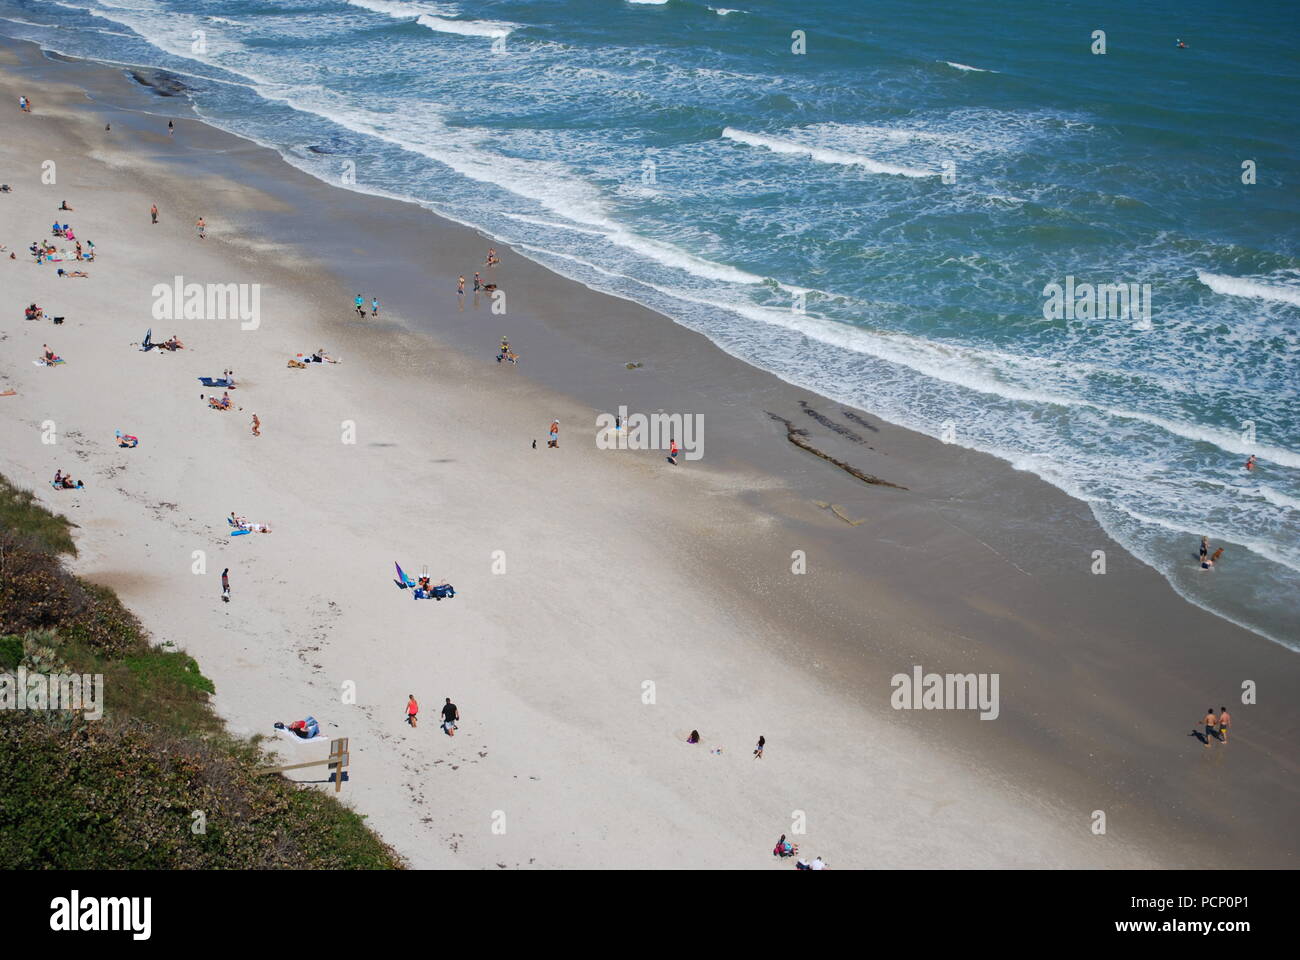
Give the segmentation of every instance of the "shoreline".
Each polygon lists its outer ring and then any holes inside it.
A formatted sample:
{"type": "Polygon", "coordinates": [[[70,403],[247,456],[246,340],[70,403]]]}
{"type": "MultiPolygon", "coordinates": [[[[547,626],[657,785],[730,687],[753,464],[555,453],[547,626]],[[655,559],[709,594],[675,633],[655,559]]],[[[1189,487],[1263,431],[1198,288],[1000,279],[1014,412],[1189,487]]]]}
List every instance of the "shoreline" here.
{"type": "MultiPolygon", "coordinates": [[[[884,728],[926,741],[940,770],[963,769],[954,756],[979,757],[955,777],[957,789],[987,789],[978,766],[996,783],[1014,784],[1032,813],[1040,852],[1055,848],[1046,838],[1065,816],[1060,798],[1104,795],[1142,825],[1128,839],[1163,851],[1148,862],[1293,864],[1295,851],[1269,838],[1268,819],[1287,807],[1295,754],[1287,739],[1296,684],[1291,652],[1193,606],[1101,532],[1084,504],[983,454],[951,447],[861,414],[867,428],[840,415],[841,406],[759,371],[663,316],[568,281],[500,245],[509,313],[456,312],[452,279],[493,241],[408,203],[333,189],[262,148],[191,120],[177,129],[184,156],[163,161],[219,184],[212,209],[241,192],[254,197],[237,218],[208,214],[213,242],[317,277],[321,264],[337,299],[316,298],[321,312],[346,309],[344,290],[362,281],[417,333],[383,325],[384,337],[364,336],[341,318],[309,336],[345,342],[343,367],[308,374],[354,373],[358,366],[392,373],[396,393],[414,399],[431,371],[445,366],[473,402],[534,411],[533,423],[500,444],[503,421],[482,414],[439,459],[479,457],[481,472],[492,472],[563,406],[566,425],[590,410],[670,408],[706,414],[706,458],[671,476],[654,460],[597,467],[591,454],[581,464],[604,476],[609,521],[663,523],[642,542],[608,548],[622,557],[640,554],[680,591],[700,616],[726,609],[756,634],[709,638],[731,666],[759,659],[783,666],[757,672],[816,693],[802,703],[842,702],[842,740],[849,744],[880,728],[892,674],[912,669],[1000,671],[1006,707],[996,736],[952,713],[885,715],[884,728]],[[1233,770],[1233,783],[1203,779],[1173,736],[1184,733],[1181,702],[1220,681],[1219,673],[1282,683],[1277,699],[1247,715],[1260,738],[1238,751],[1273,770],[1233,770]],[[909,491],[869,488],[792,446],[770,412],[811,430],[816,447],[909,491]],[[1206,812],[1221,835],[1197,843],[1177,837],[1194,814],[1184,798],[1219,789],[1232,817],[1206,812]],[[394,234],[420,237],[420,258],[368,259],[394,234]],[[523,356],[519,369],[497,369],[490,352],[504,334],[523,356]],[[860,444],[821,427],[799,402],[864,437],[860,444]],[[792,548],[808,552],[810,575],[802,581],[788,575],[792,548]],[[1089,576],[1087,557],[1097,547],[1109,553],[1108,578],[1089,576]],[[1164,783],[1155,790],[1128,779],[1133,768],[1157,770],[1164,783]],[[286,258],[278,235],[318,238],[286,258]],[[1126,744],[1092,732],[1109,722],[1134,739],[1126,744]],[[814,500],[869,522],[852,528],[814,500]],[[1165,733],[1151,733],[1152,720],[1172,724],[1165,733]],[[1156,680],[1175,688],[1143,695],[1156,680]]],[[[130,137],[158,155],[179,149],[145,130],[147,116],[117,112],[113,122],[117,141],[130,137]]],[[[220,712],[247,720],[251,703],[222,701],[237,668],[215,666],[220,712]]],[[[126,582],[123,597],[148,620],[160,585],[126,582]]],[[[806,745],[827,767],[804,775],[810,783],[846,761],[823,742],[824,729],[806,745]]],[[[383,389],[350,381],[357,409],[392,409],[383,389]]],[[[417,864],[422,861],[392,832],[395,810],[368,808],[380,833],[417,864]]],[[[875,823],[871,839],[902,857],[915,853],[875,823]]],[[[528,617],[504,597],[496,614],[526,632],[528,617]]],[[[977,844],[964,850],[973,863],[999,864],[997,854],[977,844]]],[[[671,604],[649,602],[646,616],[675,618],[671,604]]],[[[271,367],[243,386],[266,394],[271,367]]],[[[99,545],[106,580],[121,564],[99,545]]],[[[623,584],[596,564],[590,583],[623,584]]],[[[595,710],[588,722],[608,733],[609,716],[595,710]]],[[[539,693],[517,677],[506,682],[532,698],[539,693]]],[[[534,482],[529,466],[504,487],[534,482]]],[[[37,268],[21,262],[7,267],[23,278],[37,268]]],[[[674,776],[659,768],[647,792],[674,776]]],[[[421,463],[417,474],[434,479],[438,467],[421,463]]],[[[206,640],[205,666],[220,648],[206,640]]],[[[559,549],[549,559],[563,565],[571,555],[559,549]]],[[[77,71],[117,72],[91,63],[77,71]]],[[[99,243],[110,257],[120,240],[99,243]]],[[[29,64],[54,73],[65,64],[29,64]]],[[[620,622],[593,615],[593,626],[620,622]]]]}

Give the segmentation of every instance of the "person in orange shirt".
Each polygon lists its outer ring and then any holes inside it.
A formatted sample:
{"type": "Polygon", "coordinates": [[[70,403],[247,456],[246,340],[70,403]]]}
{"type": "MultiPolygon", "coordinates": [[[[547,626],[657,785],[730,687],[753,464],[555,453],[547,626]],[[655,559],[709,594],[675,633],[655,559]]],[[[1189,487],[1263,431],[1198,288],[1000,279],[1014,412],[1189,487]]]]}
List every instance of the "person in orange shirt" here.
{"type": "Polygon", "coordinates": [[[408,695],[407,714],[407,721],[412,728],[416,728],[418,724],[418,719],[419,705],[414,695],[408,695]]]}

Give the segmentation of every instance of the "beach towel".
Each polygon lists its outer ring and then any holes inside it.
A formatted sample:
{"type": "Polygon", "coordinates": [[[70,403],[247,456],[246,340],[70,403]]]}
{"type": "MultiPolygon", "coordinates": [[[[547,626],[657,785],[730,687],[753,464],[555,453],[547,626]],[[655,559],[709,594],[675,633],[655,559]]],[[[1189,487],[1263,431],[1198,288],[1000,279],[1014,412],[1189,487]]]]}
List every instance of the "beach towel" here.
{"type": "Polygon", "coordinates": [[[52,362],[48,362],[43,359],[34,360],[33,363],[38,366],[55,366],[67,362],[62,358],[58,358],[52,362]]]}
{"type": "Polygon", "coordinates": [[[277,734],[282,738],[300,744],[323,743],[328,743],[331,739],[328,735],[321,732],[317,729],[316,734],[310,738],[303,738],[286,728],[277,728],[277,734]]]}

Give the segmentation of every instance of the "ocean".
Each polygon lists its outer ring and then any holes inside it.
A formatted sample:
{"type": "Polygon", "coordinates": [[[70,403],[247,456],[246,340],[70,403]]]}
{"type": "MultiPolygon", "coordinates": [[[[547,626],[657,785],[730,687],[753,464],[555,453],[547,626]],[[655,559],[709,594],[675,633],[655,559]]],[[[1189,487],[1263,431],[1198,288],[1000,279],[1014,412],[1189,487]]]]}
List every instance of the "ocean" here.
{"type": "Polygon", "coordinates": [[[481,228],[561,274],[659,310],[756,366],[915,430],[995,455],[1086,502],[1106,530],[1195,604],[1300,651],[1300,156],[1296,11],[1294,4],[1097,3],[810,0],[804,2],[600,0],[0,0],[0,32],[67,55],[169,71],[190,89],[182,100],[158,100],[160,112],[187,112],[278,150],[291,164],[340,187],[409,199],[443,216],[481,228]],[[1216,571],[1201,572],[1194,558],[1202,534],[1226,551],[1216,571]],[[1052,284],[1074,292],[1065,308],[1052,310],[1052,284]]]}

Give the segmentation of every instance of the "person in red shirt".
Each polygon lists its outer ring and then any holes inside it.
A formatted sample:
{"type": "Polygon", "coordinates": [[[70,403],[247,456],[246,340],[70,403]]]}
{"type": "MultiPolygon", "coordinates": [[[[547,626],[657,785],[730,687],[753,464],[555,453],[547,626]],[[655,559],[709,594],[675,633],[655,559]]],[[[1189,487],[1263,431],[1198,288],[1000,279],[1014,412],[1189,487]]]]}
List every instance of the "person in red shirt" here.
{"type": "Polygon", "coordinates": [[[419,705],[414,695],[408,695],[407,714],[407,721],[412,728],[416,728],[418,724],[418,717],[419,705]]]}

